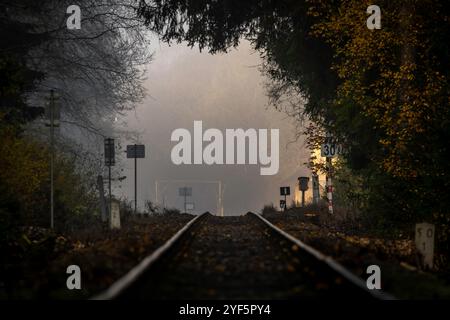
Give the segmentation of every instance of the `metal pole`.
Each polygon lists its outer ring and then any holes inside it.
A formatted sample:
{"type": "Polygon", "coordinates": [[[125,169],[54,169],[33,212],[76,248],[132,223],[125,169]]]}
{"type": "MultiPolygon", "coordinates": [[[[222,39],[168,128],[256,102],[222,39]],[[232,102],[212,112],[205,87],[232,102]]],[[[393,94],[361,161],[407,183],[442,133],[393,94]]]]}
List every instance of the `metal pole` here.
{"type": "Polygon", "coordinates": [[[51,204],[50,215],[51,217],[50,226],[52,230],[54,227],[54,93],[52,89],[51,91],[50,104],[50,154],[51,152],[50,159],[50,169],[51,191],[51,198],[50,200],[51,204]]]}
{"type": "Polygon", "coordinates": [[[111,165],[108,166],[109,170],[109,216],[111,219],[112,206],[111,208],[112,203],[112,199],[111,184],[111,165]]]}
{"type": "Polygon", "coordinates": [[[223,205],[224,193],[226,185],[224,184],[222,188],[222,183],[220,180],[221,192],[220,194],[221,198],[221,207],[220,205],[221,211],[221,216],[224,217],[224,207],[223,205]]]}
{"type": "Polygon", "coordinates": [[[284,198],[285,202],[284,213],[287,209],[287,196],[285,193],[284,198]]]}
{"type": "Polygon", "coordinates": [[[107,221],[107,214],[105,197],[104,192],[104,187],[103,176],[101,175],[100,174],[97,178],[97,183],[99,191],[100,204],[101,214],[102,221],[105,222],[107,221]]]}
{"type": "Polygon", "coordinates": [[[218,215],[223,217],[222,202],[222,183],[223,182],[219,181],[219,196],[218,215]]]}
{"type": "Polygon", "coordinates": [[[136,144],[134,146],[134,156],[135,164],[135,214],[137,214],[137,163],[136,144]]]}
{"type": "Polygon", "coordinates": [[[327,172],[326,183],[327,191],[328,205],[328,209],[330,214],[333,214],[333,205],[332,196],[333,190],[332,181],[331,176],[332,178],[332,163],[331,158],[326,158],[327,166],[327,172]]]}
{"type": "Polygon", "coordinates": [[[184,212],[187,213],[186,204],[187,189],[185,186],[184,195],[184,212]]]}

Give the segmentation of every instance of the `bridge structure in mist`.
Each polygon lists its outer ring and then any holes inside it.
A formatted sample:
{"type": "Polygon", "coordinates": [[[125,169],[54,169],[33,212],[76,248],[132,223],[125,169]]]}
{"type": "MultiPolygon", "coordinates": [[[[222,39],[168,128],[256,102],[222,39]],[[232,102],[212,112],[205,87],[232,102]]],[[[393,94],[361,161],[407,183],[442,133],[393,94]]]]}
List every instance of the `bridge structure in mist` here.
{"type": "MultiPolygon", "coordinates": [[[[155,203],[159,205],[161,202],[160,198],[162,197],[162,202],[163,206],[167,206],[169,204],[165,202],[166,196],[167,185],[172,185],[172,187],[177,189],[181,187],[192,187],[196,191],[195,185],[217,185],[216,200],[216,215],[220,216],[224,216],[223,199],[225,188],[225,184],[223,184],[221,180],[211,180],[189,179],[173,179],[169,180],[168,179],[164,180],[155,180],[155,203]]],[[[201,199],[205,200],[207,196],[206,194],[198,195],[199,194],[191,196],[197,199],[201,199]]]]}

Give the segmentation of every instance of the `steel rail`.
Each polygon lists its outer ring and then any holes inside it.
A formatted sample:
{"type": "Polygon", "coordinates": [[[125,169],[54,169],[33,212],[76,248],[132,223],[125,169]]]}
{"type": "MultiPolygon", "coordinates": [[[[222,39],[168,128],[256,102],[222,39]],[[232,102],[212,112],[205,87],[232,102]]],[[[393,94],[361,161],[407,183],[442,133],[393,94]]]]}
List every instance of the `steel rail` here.
{"type": "MultiPolygon", "coordinates": [[[[101,293],[90,299],[92,300],[108,300],[117,298],[140,279],[144,273],[167,253],[194,224],[210,213],[206,212],[191,220],[181,229],[166,242],[129,271],[125,275],[115,282],[107,289],[101,293]]],[[[289,242],[296,245],[310,256],[314,258],[317,262],[323,263],[334,272],[346,279],[349,283],[362,290],[366,293],[377,299],[386,300],[395,300],[395,297],[381,290],[372,290],[368,289],[365,281],[331,258],[277,227],[259,214],[249,212],[247,213],[255,216],[271,230],[276,233],[289,242]]]]}
{"type": "Polygon", "coordinates": [[[323,254],[317,250],[291,235],[274,225],[266,219],[259,214],[251,212],[248,212],[248,214],[252,214],[262,221],[264,224],[287,240],[296,245],[317,260],[325,264],[334,271],[349,281],[349,282],[363,290],[377,299],[384,300],[397,300],[394,296],[381,290],[372,290],[368,289],[365,281],[360,278],[330,257],[323,254]]]}
{"type": "Polygon", "coordinates": [[[206,212],[191,220],[182,228],[159,248],[145,258],[137,265],[125,274],[125,275],[115,282],[107,289],[101,293],[91,298],[91,300],[110,300],[116,298],[132,285],[156,262],[169,250],[173,247],[186,232],[197,222],[210,213],[206,212]]]}

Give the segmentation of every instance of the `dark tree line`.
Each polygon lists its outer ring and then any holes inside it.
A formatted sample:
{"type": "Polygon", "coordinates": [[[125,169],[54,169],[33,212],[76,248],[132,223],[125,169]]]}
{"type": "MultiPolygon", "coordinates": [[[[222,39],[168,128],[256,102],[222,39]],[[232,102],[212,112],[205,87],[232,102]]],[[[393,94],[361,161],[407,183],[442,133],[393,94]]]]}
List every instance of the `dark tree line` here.
{"type": "Polygon", "coordinates": [[[66,9],[74,3],[70,1],[49,0],[41,1],[19,0],[15,1],[2,1],[0,5],[0,35],[2,39],[0,47],[0,135],[2,139],[0,150],[0,223],[4,230],[12,230],[10,226],[31,223],[48,226],[49,216],[49,131],[41,119],[48,101],[50,90],[54,90],[59,97],[58,103],[61,111],[61,125],[56,138],[55,205],[58,213],[57,226],[64,227],[65,222],[78,216],[93,216],[97,210],[96,177],[103,172],[102,153],[103,136],[113,135],[113,120],[119,114],[133,108],[144,96],[143,82],[144,67],[150,60],[152,54],[148,52],[143,23],[137,16],[137,2],[132,0],[88,0],[76,1],[81,11],[81,29],[68,29],[66,21],[70,17],[66,9]]]}

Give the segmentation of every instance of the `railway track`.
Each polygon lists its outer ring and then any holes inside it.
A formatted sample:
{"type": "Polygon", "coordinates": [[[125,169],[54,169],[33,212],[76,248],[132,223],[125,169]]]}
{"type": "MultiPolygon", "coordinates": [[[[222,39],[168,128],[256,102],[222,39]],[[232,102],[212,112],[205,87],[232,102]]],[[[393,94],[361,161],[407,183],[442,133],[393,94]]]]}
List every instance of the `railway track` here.
{"type": "Polygon", "coordinates": [[[166,243],[106,290],[92,299],[285,299],[318,298],[393,299],[390,295],[378,290],[368,290],[364,281],[333,260],[276,227],[259,215],[250,212],[243,216],[219,217],[205,213],[193,219],[166,243]]]}

